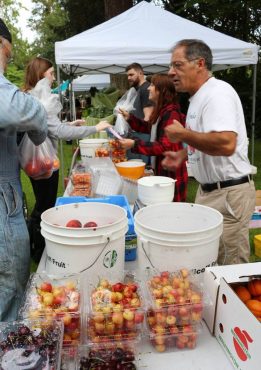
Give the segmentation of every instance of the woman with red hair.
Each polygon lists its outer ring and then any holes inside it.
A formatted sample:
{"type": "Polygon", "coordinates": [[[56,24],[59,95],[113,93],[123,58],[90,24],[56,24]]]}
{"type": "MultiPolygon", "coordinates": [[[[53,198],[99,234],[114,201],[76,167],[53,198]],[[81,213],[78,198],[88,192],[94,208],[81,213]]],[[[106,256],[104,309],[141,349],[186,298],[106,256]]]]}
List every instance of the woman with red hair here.
{"type": "Polygon", "coordinates": [[[138,132],[151,133],[150,141],[143,141],[139,139],[124,139],[120,141],[122,149],[130,149],[134,153],[139,153],[144,155],[151,156],[151,163],[156,175],[169,177],[176,179],[174,201],[179,202],[186,201],[187,186],[188,178],[187,170],[185,161],[176,171],[170,171],[162,167],[161,163],[164,158],[163,153],[167,151],[178,151],[183,149],[183,145],[181,142],[177,143],[171,143],[167,137],[164,130],[166,126],[173,124],[173,120],[177,120],[185,126],[185,115],[181,113],[174,85],[168,75],[162,74],[154,74],[151,79],[151,83],[149,87],[149,98],[154,104],[154,109],[150,117],[149,121],[145,121],[138,118],[124,110],[120,109],[120,112],[127,121],[132,129],[138,132]]]}

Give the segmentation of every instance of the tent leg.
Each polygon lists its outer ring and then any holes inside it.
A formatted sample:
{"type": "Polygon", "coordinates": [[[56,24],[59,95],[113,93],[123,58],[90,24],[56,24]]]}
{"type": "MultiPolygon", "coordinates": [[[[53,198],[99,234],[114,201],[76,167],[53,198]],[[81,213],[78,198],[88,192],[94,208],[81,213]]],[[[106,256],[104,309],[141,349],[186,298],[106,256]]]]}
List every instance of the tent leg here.
{"type": "MultiPolygon", "coordinates": [[[[60,171],[62,179],[62,184],[63,190],[65,190],[64,183],[64,163],[63,148],[63,144],[61,139],[59,140],[60,150],[60,171]]],[[[57,75],[58,91],[60,99],[61,102],[62,100],[62,96],[60,86],[61,83],[60,78],[60,70],[58,64],[57,66],[57,75]]],[[[60,113],[60,121],[61,119],[61,111],[60,113]]]]}
{"type": "Polygon", "coordinates": [[[257,71],[257,64],[253,65],[253,84],[252,103],[252,115],[251,126],[252,132],[251,141],[252,145],[251,152],[251,164],[254,165],[254,158],[255,132],[255,122],[256,104],[256,89],[257,71]]]}

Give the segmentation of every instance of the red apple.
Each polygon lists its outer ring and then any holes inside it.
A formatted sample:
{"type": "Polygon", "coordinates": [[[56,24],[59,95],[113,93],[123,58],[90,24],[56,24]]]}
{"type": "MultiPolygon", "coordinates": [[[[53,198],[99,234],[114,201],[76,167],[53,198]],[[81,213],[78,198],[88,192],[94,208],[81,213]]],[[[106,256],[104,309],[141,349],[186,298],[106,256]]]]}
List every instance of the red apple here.
{"type": "Polygon", "coordinates": [[[68,221],[66,225],[66,227],[79,228],[83,227],[82,226],[81,222],[78,220],[74,219],[69,221],[68,221]]]}
{"type": "Polygon", "coordinates": [[[90,222],[85,223],[83,227],[86,228],[93,228],[98,226],[96,222],[92,221],[88,221],[90,222]]]}
{"type": "Polygon", "coordinates": [[[121,283],[119,282],[113,285],[112,286],[112,291],[115,292],[122,292],[125,286],[121,283]]]}
{"type": "Polygon", "coordinates": [[[43,282],[40,286],[40,290],[44,292],[52,292],[52,288],[53,290],[51,283],[47,282],[43,282]]]}

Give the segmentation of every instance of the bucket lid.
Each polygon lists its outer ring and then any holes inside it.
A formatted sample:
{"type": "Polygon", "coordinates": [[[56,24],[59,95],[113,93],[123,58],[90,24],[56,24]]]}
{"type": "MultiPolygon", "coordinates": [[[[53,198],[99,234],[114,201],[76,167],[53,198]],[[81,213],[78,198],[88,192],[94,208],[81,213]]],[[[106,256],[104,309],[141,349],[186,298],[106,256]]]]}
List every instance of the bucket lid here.
{"type": "Polygon", "coordinates": [[[177,180],[169,177],[161,176],[146,176],[139,179],[138,180],[138,185],[152,186],[157,185],[169,185],[176,182],[177,180]]]}
{"type": "Polygon", "coordinates": [[[105,138],[98,138],[94,139],[85,139],[79,140],[79,144],[81,145],[88,144],[104,144],[109,142],[109,140],[105,138]]]}

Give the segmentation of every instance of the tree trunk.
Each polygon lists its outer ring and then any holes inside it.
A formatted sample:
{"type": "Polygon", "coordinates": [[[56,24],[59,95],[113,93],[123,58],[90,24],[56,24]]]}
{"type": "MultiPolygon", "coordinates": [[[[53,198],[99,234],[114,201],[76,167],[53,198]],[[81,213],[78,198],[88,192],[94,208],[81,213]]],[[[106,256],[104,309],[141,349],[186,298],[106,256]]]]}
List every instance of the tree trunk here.
{"type": "Polygon", "coordinates": [[[120,14],[133,6],[133,0],[104,0],[105,16],[105,20],[109,20],[111,18],[120,14]]]}

